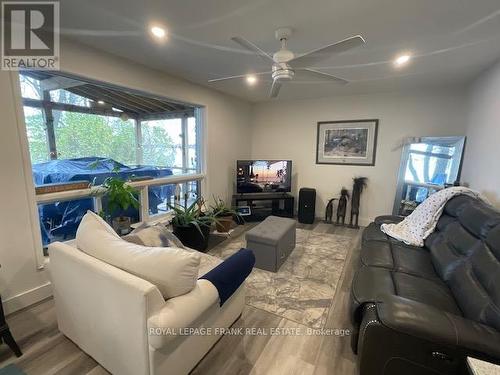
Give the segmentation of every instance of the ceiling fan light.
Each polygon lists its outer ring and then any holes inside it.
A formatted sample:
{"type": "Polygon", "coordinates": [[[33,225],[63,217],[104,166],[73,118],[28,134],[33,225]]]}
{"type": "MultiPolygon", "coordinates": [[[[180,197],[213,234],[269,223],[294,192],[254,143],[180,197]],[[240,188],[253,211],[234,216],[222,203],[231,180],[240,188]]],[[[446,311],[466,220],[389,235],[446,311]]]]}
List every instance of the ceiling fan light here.
{"type": "Polygon", "coordinates": [[[255,85],[257,82],[257,77],[255,75],[251,74],[246,76],[246,80],[247,84],[251,85],[255,85]]]}
{"type": "Polygon", "coordinates": [[[401,66],[405,65],[410,61],[411,57],[411,55],[407,54],[403,54],[401,55],[400,55],[394,60],[394,64],[397,66],[401,66]]]}
{"type": "Polygon", "coordinates": [[[156,38],[161,40],[165,38],[167,34],[167,32],[165,28],[158,26],[152,26],[150,29],[151,34],[156,38]]]}

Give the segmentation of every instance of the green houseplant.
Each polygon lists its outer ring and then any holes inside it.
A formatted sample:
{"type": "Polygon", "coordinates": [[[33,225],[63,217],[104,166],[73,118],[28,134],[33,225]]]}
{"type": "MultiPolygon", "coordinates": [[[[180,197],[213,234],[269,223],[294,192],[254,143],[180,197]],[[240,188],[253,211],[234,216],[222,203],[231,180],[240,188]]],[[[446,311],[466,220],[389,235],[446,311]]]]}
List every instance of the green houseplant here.
{"type": "Polygon", "coordinates": [[[214,198],[215,203],[210,207],[213,215],[217,219],[216,224],[216,228],[218,232],[223,233],[227,233],[231,228],[232,223],[234,222],[233,217],[240,215],[236,211],[227,206],[224,200],[220,198],[214,198]]]}
{"type": "Polygon", "coordinates": [[[105,218],[109,218],[113,227],[118,234],[125,234],[130,231],[131,219],[127,214],[127,210],[131,207],[136,209],[139,208],[140,204],[137,198],[138,190],[131,186],[124,180],[118,176],[107,177],[100,186],[95,189],[94,195],[100,195],[103,199],[103,211],[99,214],[105,218]]]}
{"type": "Polygon", "coordinates": [[[174,215],[171,221],[173,232],[185,246],[201,251],[206,251],[211,227],[217,220],[211,212],[203,212],[202,208],[204,204],[202,197],[198,199],[188,206],[184,206],[177,204],[168,206],[172,209],[174,215]]]}

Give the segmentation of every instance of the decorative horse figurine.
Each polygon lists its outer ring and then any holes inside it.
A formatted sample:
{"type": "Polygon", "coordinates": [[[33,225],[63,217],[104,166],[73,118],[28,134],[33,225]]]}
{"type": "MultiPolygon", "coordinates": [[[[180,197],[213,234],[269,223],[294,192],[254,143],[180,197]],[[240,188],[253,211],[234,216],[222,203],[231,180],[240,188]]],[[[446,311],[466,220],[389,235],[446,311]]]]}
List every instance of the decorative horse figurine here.
{"type": "Polygon", "coordinates": [[[333,198],[328,201],[325,211],[325,222],[328,223],[332,223],[334,201],[338,199],[337,198],[333,198]]]}
{"type": "Polygon", "coordinates": [[[349,195],[348,190],[343,187],[341,190],[341,198],[340,196],[337,212],[337,218],[336,225],[345,225],[345,218],[347,211],[347,204],[349,197],[349,195]],[[339,222],[342,221],[342,224],[339,222]]]}
{"type": "Polygon", "coordinates": [[[358,222],[359,216],[360,197],[363,190],[367,185],[367,177],[358,177],[353,179],[353,187],[352,194],[351,209],[350,222],[349,227],[355,228],[359,228],[358,222]],[[353,226],[353,219],[355,215],[355,223],[353,226]]]}

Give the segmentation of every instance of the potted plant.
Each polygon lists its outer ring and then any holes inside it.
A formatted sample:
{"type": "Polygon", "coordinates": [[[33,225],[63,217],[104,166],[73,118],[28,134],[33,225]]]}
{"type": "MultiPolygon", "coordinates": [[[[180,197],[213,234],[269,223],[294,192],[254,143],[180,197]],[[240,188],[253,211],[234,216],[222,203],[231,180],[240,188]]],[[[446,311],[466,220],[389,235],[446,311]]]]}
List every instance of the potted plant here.
{"type": "Polygon", "coordinates": [[[240,215],[236,211],[227,206],[223,199],[219,198],[214,198],[215,204],[211,206],[212,214],[217,220],[216,223],[216,228],[218,232],[223,233],[227,233],[231,228],[232,223],[234,222],[233,217],[240,215]]]}
{"type": "Polygon", "coordinates": [[[139,208],[140,204],[137,198],[138,190],[127,184],[125,180],[117,176],[112,176],[105,179],[101,186],[96,189],[95,195],[101,195],[105,200],[105,204],[103,204],[103,211],[99,214],[105,218],[110,218],[113,229],[119,234],[126,234],[130,232],[131,222],[131,218],[125,214],[130,207],[139,208]]]}
{"type": "Polygon", "coordinates": [[[217,221],[211,212],[202,212],[203,203],[203,199],[199,198],[188,207],[177,204],[168,206],[173,210],[174,215],[171,221],[173,232],[185,246],[204,252],[207,248],[210,231],[212,224],[217,221]]]}

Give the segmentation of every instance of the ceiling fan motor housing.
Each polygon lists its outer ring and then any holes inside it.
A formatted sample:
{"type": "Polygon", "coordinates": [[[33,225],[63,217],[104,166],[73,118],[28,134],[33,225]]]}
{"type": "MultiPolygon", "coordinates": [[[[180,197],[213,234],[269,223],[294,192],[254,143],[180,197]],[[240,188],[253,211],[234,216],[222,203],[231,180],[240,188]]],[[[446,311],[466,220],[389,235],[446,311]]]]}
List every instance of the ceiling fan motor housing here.
{"type": "Polygon", "coordinates": [[[278,64],[274,64],[272,68],[272,76],[273,80],[284,81],[288,81],[292,80],[295,74],[294,70],[290,68],[290,66],[285,63],[280,63],[278,64]]]}

